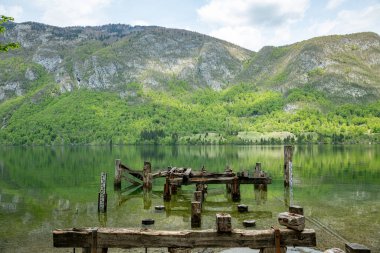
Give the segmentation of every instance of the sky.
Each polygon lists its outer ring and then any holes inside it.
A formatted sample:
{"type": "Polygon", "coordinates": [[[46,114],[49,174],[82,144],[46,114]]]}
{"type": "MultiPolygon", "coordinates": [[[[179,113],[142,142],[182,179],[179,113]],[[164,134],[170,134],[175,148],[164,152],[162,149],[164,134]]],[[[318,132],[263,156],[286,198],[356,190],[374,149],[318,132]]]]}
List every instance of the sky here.
{"type": "Polygon", "coordinates": [[[134,25],[152,25],[190,30],[216,37],[255,51],[259,50],[264,46],[279,46],[288,44],[318,36],[337,34],[344,34],[371,31],[380,34],[380,0],[133,0],[0,0],[0,15],[10,16],[14,17],[17,23],[29,21],[33,21],[61,27],[74,26],[100,25],[114,23],[118,23],[134,25]]]}

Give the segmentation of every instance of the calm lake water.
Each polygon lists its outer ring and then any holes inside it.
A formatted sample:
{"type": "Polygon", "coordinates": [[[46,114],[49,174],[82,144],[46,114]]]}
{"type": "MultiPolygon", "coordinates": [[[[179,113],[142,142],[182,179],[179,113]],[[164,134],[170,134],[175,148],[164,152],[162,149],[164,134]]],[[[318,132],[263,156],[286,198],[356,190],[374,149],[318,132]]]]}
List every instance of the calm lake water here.
{"type": "Polygon", "coordinates": [[[252,170],[256,162],[262,162],[262,168],[270,174],[273,180],[267,192],[255,192],[252,185],[241,185],[241,202],[232,202],[225,192],[225,186],[210,185],[202,216],[202,228],[214,228],[215,213],[222,212],[232,213],[232,227],[243,228],[242,221],[246,219],[257,219],[256,229],[266,229],[273,225],[277,225],[277,213],[287,211],[286,202],[303,206],[307,220],[306,227],[316,229],[318,249],[323,249],[335,247],[343,248],[344,242],[355,242],[363,244],[371,248],[372,252],[380,252],[380,146],[344,146],[295,146],[293,159],[294,185],[291,195],[283,192],[283,146],[122,146],[56,147],[0,147],[0,252],[72,252],[72,249],[53,249],[52,244],[52,230],[56,228],[85,227],[141,227],[141,220],[145,218],[155,218],[154,229],[176,230],[181,229],[191,229],[190,220],[190,204],[195,186],[184,186],[166,207],[166,211],[159,213],[154,211],[154,206],[164,204],[162,196],[164,179],[155,180],[152,193],[144,196],[143,191],[131,187],[123,180],[121,193],[113,190],[114,160],[120,158],[123,163],[135,169],[142,169],[144,161],[151,161],[154,172],[169,166],[190,167],[194,170],[198,170],[204,165],[208,171],[222,172],[228,164],[236,171],[252,170]],[[97,215],[97,199],[99,188],[100,175],[103,171],[108,173],[108,215],[97,215]],[[241,214],[236,211],[239,203],[247,204],[250,212],[241,214]]]}

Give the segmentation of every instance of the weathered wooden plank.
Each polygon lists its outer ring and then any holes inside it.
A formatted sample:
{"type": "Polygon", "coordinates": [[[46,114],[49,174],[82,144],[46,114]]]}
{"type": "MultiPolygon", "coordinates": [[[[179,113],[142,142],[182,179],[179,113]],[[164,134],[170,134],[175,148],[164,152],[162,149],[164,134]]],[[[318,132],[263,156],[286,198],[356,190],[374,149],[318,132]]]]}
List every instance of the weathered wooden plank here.
{"type": "MultiPolygon", "coordinates": [[[[271,247],[275,245],[274,230],[245,230],[233,229],[231,233],[218,233],[214,230],[184,231],[169,231],[145,230],[122,228],[99,228],[97,231],[97,246],[100,248],[155,248],[160,247],[169,248],[192,248],[213,247],[220,248],[243,247],[248,247],[257,249],[271,247]]],[[[67,230],[57,230],[53,231],[53,237],[54,247],[90,247],[91,237],[91,233],[88,229],[76,230],[69,229],[67,230]]],[[[281,246],[305,246],[309,247],[316,246],[316,238],[315,231],[311,229],[306,229],[300,232],[289,229],[280,229],[281,235],[281,246]]]]}

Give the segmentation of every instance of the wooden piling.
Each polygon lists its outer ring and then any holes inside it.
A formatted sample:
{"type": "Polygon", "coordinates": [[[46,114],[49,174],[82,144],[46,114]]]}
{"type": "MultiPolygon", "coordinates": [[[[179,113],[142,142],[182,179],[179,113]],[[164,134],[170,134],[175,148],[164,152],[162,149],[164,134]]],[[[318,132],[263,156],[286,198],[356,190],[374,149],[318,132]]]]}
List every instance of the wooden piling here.
{"type": "Polygon", "coordinates": [[[355,243],[346,243],[345,246],[346,253],[369,253],[371,252],[370,249],[363,245],[355,243]]]}
{"type": "Polygon", "coordinates": [[[115,162],[115,172],[114,187],[116,190],[121,189],[121,183],[122,171],[120,167],[121,161],[120,159],[116,159],[115,162]]]}
{"type": "Polygon", "coordinates": [[[231,215],[229,214],[221,213],[217,213],[216,216],[216,224],[217,232],[220,233],[231,233],[232,231],[231,219],[231,215]]]}
{"type": "Polygon", "coordinates": [[[148,189],[148,190],[152,189],[152,180],[151,167],[151,163],[146,161],[144,162],[143,175],[143,188],[148,189]]]}
{"type": "Polygon", "coordinates": [[[202,191],[195,191],[194,194],[194,201],[200,202],[202,206],[203,199],[203,196],[202,191]]]}
{"type": "MultiPolygon", "coordinates": [[[[228,183],[226,185],[226,189],[227,193],[231,193],[232,187],[232,185],[228,183]]],[[[232,168],[231,170],[230,166],[226,166],[225,171],[225,173],[232,173],[232,168]]]]}
{"type": "MultiPolygon", "coordinates": [[[[172,195],[175,194],[177,194],[178,186],[175,184],[171,184],[170,187],[170,191],[172,195]]],[[[170,179],[174,179],[174,174],[172,173],[170,173],[170,179]]]]}
{"type": "Polygon", "coordinates": [[[292,185],[292,161],[293,151],[293,147],[291,146],[286,145],[285,147],[284,145],[284,186],[287,187],[292,185]]]}
{"type": "Polygon", "coordinates": [[[100,182],[100,191],[98,194],[98,212],[100,212],[105,213],[107,210],[107,196],[106,189],[107,173],[103,172],[101,173],[100,182]]]}
{"type": "Polygon", "coordinates": [[[168,175],[166,178],[166,181],[164,185],[164,191],[163,195],[164,201],[170,201],[171,199],[170,179],[168,175]]]}
{"type": "Polygon", "coordinates": [[[201,225],[201,202],[197,201],[193,201],[191,204],[191,227],[200,227],[201,225]]]}
{"type": "Polygon", "coordinates": [[[236,175],[233,180],[232,186],[232,190],[231,194],[233,202],[234,201],[240,201],[240,185],[238,179],[238,178],[236,175]]]}

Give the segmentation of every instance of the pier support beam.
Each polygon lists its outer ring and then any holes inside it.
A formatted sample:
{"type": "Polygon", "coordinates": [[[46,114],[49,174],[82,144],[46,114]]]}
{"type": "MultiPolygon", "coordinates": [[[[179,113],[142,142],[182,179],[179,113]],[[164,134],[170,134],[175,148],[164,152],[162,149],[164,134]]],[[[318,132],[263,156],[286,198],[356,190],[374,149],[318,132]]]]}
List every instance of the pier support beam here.
{"type": "Polygon", "coordinates": [[[231,194],[233,202],[234,201],[240,201],[240,186],[239,181],[237,176],[235,176],[233,180],[232,186],[232,190],[231,194]]]}
{"type": "Polygon", "coordinates": [[[149,162],[144,162],[143,175],[143,188],[146,189],[151,190],[152,188],[152,184],[153,178],[151,172],[151,163],[149,162]]]}
{"type": "Polygon", "coordinates": [[[100,191],[98,194],[98,212],[104,213],[107,212],[107,196],[106,189],[107,173],[103,172],[101,173],[100,182],[100,191]]]}

